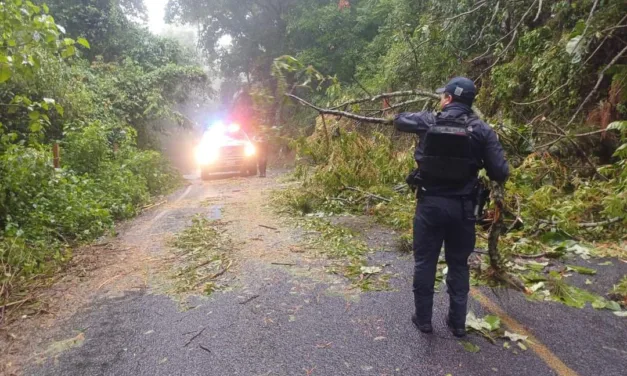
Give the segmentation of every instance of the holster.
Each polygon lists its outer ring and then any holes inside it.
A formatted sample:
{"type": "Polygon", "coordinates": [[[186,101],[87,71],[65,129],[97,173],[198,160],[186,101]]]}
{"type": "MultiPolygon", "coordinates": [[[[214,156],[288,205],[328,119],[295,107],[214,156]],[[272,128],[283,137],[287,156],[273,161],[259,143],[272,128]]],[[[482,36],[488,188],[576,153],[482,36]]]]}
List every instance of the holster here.
{"type": "Polygon", "coordinates": [[[420,174],[418,168],[415,168],[406,178],[406,182],[412,191],[413,192],[419,191],[418,187],[419,188],[421,184],[420,174]]]}

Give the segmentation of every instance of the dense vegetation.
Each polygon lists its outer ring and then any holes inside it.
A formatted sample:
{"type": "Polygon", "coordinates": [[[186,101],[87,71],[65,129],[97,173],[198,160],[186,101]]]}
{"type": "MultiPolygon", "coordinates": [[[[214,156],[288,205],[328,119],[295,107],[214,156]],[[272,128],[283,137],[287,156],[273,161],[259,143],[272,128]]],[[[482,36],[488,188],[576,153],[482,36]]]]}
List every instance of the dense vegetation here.
{"type": "Polygon", "coordinates": [[[226,79],[225,84],[239,83],[254,94],[258,119],[262,124],[281,127],[286,136],[294,137],[299,159],[297,174],[304,186],[287,198],[299,212],[339,212],[364,210],[405,231],[409,230],[413,210],[412,195],[401,186],[413,162],[409,151],[414,140],[391,131],[389,119],[394,112],[406,110],[435,109],[436,101],[420,92],[383,96],[377,94],[420,89],[430,92],[454,75],[465,75],[475,80],[481,91],[476,105],[498,132],[514,170],[507,186],[507,228],[503,251],[514,254],[547,254],[576,249],[574,242],[589,242],[597,254],[625,257],[627,194],[627,22],[627,3],[621,0],[524,0],[520,1],[484,0],[461,1],[369,0],[263,0],[227,1],[169,0],[168,16],[172,20],[199,24],[202,47],[226,79]],[[324,107],[377,118],[379,125],[371,125],[372,121],[325,112],[324,107]],[[290,93],[317,105],[318,110],[305,109],[285,97],[290,93]],[[218,42],[227,35],[233,39],[229,48],[218,42]]]}
{"type": "Polygon", "coordinates": [[[154,36],[124,15],[140,16],[144,10],[142,1],[87,0],[35,2],[18,0],[0,2],[0,137],[0,307],[21,284],[57,266],[69,257],[71,246],[99,237],[111,229],[114,221],[133,217],[153,196],[166,193],[179,183],[178,175],[154,147],[154,133],[168,122],[183,123],[184,118],[173,109],[175,104],[186,101],[197,94],[208,95],[206,74],[194,64],[194,56],[173,41],[154,36]],[[53,144],[59,144],[60,168],[53,167],[53,144]]]}
{"type": "MultiPolygon", "coordinates": [[[[594,242],[598,253],[624,256],[627,171],[627,4],[621,0],[422,1],[408,0],[169,0],[167,11],[168,20],[198,25],[200,46],[223,80],[221,96],[226,99],[242,87],[253,95],[257,123],[280,128],[299,153],[297,173],[304,187],[289,198],[298,211],[344,212],[365,210],[401,230],[409,230],[413,207],[411,194],[401,185],[413,162],[409,151],[414,140],[391,131],[388,120],[395,111],[435,109],[433,97],[424,94],[456,74],[474,78],[481,91],[476,105],[499,133],[514,169],[507,187],[508,231],[505,250],[511,253],[542,253],[575,249],[572,242],[594,242]],[[289,101],[285,94],[296,95],[319,106],[380,119],[379,124],[340,116],[325,116],[289,101]],[[376,97],[378,93],[417,89],[426,90],[376,97]]],[[[146,17],[143,0],[64,0],[36,1],[12,0],[0,2],[2,36],[0,47],[0,247],[2,300],[16,282],[30,278],[69,256],[68,245],[95,238],[110,228],[114,220],[131,217],[153,195],[160,194],[177,183],[175,175],[155,150],[154,133],[170,122],[183,124],[187,121],[172,106],[208,92],[205,73],[194,65],[199,57],[176,42],[152,35],[134,21],[146,17]],[[61,147],[61,168],[53,168],[51,147],[57,142],[61,147]]]]}

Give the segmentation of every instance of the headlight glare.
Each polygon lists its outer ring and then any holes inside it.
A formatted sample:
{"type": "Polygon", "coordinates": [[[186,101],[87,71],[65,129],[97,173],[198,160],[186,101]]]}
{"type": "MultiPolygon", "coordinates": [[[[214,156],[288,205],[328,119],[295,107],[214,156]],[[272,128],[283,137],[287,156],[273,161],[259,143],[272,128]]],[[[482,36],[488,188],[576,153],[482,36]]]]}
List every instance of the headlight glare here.
{"type": "Polygon", "coordinates": [[[252,143],[248,143],[245,148],[245,155],[248,157],[255,155],[256,151],[256,150],[253,144],[252,143]]]}

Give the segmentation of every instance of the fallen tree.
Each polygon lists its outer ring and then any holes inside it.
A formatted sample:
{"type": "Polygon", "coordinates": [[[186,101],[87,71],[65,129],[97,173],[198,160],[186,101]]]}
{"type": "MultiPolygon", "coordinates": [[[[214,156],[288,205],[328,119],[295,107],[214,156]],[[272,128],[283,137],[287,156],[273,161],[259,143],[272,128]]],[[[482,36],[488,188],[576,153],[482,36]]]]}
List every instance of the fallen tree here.
{"type": "MultiPolygon", "coordinates": [[[[505,209],[505,188],[502,183],[492,182],[492,199],[495,204],[493,221],[489,230],[488,241],[488,253],[493,277],[511,287],[524,292],[527,292],[525,285],[518,277],[508,272],[505,266],[504,258],[498,248],[499,238],[506,230],[503,220],[503,212],[505,209]]],[[[379,94],[372,97],[352,100],[331,108],[323,108],[315,105],[291,93],[286,93],[285,95],[303,105],[313,109],[319,113],[322,118],[326,142],[328,151],[328,131],[324,119],[324,115],[332,115],[351,119],[363,123],[367,123],[389,125],[393,124],[393,118],[381,118],[365,116],[338,109],[365,102],[373,102],[385,98],[416,96],[431,99],[437,99],[439,96],[428,91],[418,89],[413,90],[379,94]]],[[[391,200],[382,196],[373,194],[354,187],[346,187],[346,189],[356,191],[367,196],[372,197],[385,202],[390,202],[391,200]]],[[[402,102],[405,103],[415,103],[415,100],[402,102]]],[[[475,108],[475,112],[482,114],[479,110],[475,108]]],[[[385,107],[382,111],[386,111],[385,107]]]]}

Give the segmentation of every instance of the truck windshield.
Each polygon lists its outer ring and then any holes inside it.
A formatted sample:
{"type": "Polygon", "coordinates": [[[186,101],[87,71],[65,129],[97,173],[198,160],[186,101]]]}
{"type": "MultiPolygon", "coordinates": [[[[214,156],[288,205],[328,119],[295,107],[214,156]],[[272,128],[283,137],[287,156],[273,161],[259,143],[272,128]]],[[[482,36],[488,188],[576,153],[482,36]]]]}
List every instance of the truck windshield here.
{"type": "Polygon", "coordinates": [[[244,141],[248,140],[246,135],[243,131],[239,130],[235,131],[225,133],[225,137],[229,140],[238,141],[244,141]]]}

